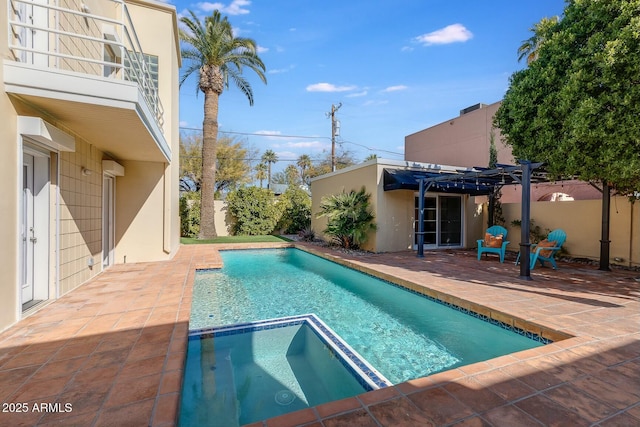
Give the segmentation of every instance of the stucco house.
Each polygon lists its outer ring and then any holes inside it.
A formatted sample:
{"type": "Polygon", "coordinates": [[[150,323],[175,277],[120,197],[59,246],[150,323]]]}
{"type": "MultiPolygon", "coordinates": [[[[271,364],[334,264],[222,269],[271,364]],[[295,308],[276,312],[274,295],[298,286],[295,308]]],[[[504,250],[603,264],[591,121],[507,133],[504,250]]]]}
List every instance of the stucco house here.
{"type": "MultiPolygon", "coordinates": [[[[378,229],[371,233],[363,248],[375,252],[386,252],[404,250],[417,250],[419,193],[417,178],[448,171],[453,172],[488,166],[491,141],[496,145],[499,164],[516,165],[509,147],[502,143],[499,130],[492,127],[493,117],[500,103],[480,104],[462,110],[458,116],[405,137],[405,161],[395,161],[378,158],[312,179],[312,212],[318,212],[322,197],[342,191],[359,190],[363,185],[370,194],[378,229]]],[[[569,236],[564,246],[572,256],[598,260],[600,253],[602,207],[601,194],[587,183],[568,181],[568,182],[532,184],[530,215],[543,230],[564,229],[569,236]]],[[[488,226],[487,197],[473,191],[450,188],[441,188],[425,193],[424,210],[425,249],[452,248],[474,248],[488,226]]],[[[632,266],[640,266],[640,209],[626,197],[614,196],[611,202],[610,241],[610,262],[632,266]]],[[[502,188],[502,207],[508,231],[511,251],[519,251],[520,229],[510,225],[511,221],[521,219],[521,186],[507,185],[502,188]]],[[[312,217],[312,227],[319,235],[326,226],[326,219],[312,217]]]]}
{"type": "Polygon", "coordinates": [[[170,259],[179,246],[178,187],[179,154],[178,78],[181,61],[175,7],[161,2],[142,0],[25,1],[21,0],[2,0],[0,11],[0,51],[2,59],[0,78],[3,88],[0,98],[0,184],[2,220],[0,224],[0,330],[5,329],[47,303],[67,293],[114,264],[170,259]]]}

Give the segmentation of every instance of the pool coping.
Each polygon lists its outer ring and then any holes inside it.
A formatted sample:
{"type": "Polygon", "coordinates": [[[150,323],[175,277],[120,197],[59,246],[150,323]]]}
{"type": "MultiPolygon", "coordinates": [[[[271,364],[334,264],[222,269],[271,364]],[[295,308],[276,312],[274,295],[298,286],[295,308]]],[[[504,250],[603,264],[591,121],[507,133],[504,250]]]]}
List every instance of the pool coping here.
{"type": "Polygon", "coordinates": [[[339,356],[338,359],[341,363],[367,391],[371,391],[394,385],[386,378],[315,314],[308,314],[291,316],[225,325],[189,330],[189,338],[198,336],[204,338],[234,335],[263,330],[273,329],[304,324],[310,327],[321,341],[339,356]]]}

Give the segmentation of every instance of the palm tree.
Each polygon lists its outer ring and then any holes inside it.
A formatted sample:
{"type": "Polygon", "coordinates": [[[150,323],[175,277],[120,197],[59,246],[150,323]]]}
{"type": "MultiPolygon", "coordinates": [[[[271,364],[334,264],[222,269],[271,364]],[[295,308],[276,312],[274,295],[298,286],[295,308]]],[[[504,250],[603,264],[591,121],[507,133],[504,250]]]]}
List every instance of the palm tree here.
{"type": "Polygon", "coordinates": [[[306,171],[312,166],[312,162],[310,156],[305,154],[298,156],[297,163],[297,165],[300,169],[300,177],[303,183],[308,184],[307,179],[307,175],[306,171]]]}
{"type": "Polygon", "coordinates": [[[286,184],[289,186],[296,186],[300,184],[300,174],[298,170],[295,165],[291,164],[289,164],[285,169],[284,173],[286,178],[286,184]]]}
{"type": "Polygon", "coordinates": [[[226,17],[222,18],[220,11],[216,10],[201,22],[193,12],[189,11],[191,17],[183,17],[179,19],[186,28],[179,31],[180,40],[184,43],[181,53],[183,58],[188,64],[180,81],[180,87],[191,74],[198,73],[198,89],[204,93],[203,145],[202,150],[202,175],[200,229],[199,238],[203,239],[216,237],[214,218],[214,207],[219,97],[232,81],[248,98],[250,105],[253,105],[253,93],[249,82],[243,77],[242,72],[245,67],[255,72],[262,81],[266,84],[265,66],[257,53],[257,44],[253,39],[234,37],[231,25],[226,17]]]}
{"type": "Polygon", "coordinates": [[[268,177],[267,188],[270,189],[271,177],[271,165],[277,162],[278,158],[277,154],[273,151],[269,149],[267,150],[266,150],[261,159],[263,163],[267,164],[268,168],[268,177]]]}
{"type": "Polygon", "coordinates": [[[370,200],[371,195],[367,193],[364,186],[358,191],[353,190],[323,197],[320,204],[319,212],[316,217],[327,217],[327,228],[323,231],[336,243],[345,248],[357,248],[366,241],[369,232],[377,228],[375,223],[370,200]]]}
{"type": "Polygon", "coordinates": [[[263,180],[267,178],[267,165],[264,163],[259,163],[255,168],[256,173],[256,177],[260,182],[260,188],[262,188],[263,180]]]}
{"type": "Polygon", "coordinates": [[[551,34],[551,31],[559,21],[559,16],[554,16],[550,18],[543,18],[530,29],[533,34],[530,38],[524,41],[518,49],[519,56],[517,61],[521,61],[525,57],[527,60],[527,64],[530,64],[538,58],[539,50],[551,34]]]}

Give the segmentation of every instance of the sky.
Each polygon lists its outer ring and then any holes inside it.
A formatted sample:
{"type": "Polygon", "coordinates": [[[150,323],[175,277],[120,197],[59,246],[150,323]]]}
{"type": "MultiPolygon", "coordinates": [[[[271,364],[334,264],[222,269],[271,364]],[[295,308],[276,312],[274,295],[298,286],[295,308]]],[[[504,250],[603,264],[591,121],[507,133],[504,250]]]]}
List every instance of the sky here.
{"type": "MultiPolygon", "coordinates": [[[[233,84],[220,96],[218,121],[220,133],[242,139],[260,155],[267,149],[274,150],[280,159],[273,171],[282,170],[304,153],[316,160],[331,150],[331,121],[329,114],[333,106],[341,105],[335,115],[340,124],[340,131],[336,139],[338,150],[348,150],[358,162],[373,154],[385,159],[404,160],[404,137],[457,116],[462,109],[478,103],[490,104],[501,100],[508,88],[510,75],[526,66],[525,61],[518,62],[518,47],[531,36],[531,27],[542,18],[561,15],[565,5],[564,0],[324,0],[235,0],[214,3],[171,0],[181,18],[192,11],[199,17],[209,16],[216,8],[231,22],[236,36],[251,38],[257,42],[260,57],[266,65],[266,85],[249,69],[244,74],[253,89],[254,105],[250,106],[247,97],[233,84]]],[[[202,127],[204,95],[197,92],[197,80],[191,77],[180,88],[180,126],[183,134],[198,132],[202,127]]]]}

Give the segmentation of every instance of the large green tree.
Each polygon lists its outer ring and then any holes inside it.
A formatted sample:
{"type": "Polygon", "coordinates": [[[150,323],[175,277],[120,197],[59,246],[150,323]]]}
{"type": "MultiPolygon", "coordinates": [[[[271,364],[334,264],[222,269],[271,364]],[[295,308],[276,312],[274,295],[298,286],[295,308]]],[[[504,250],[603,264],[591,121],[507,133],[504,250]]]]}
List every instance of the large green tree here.
{"type": "MultiPolygon", "coordinates": [[[[515,158],[544,162],[547,170],[554,176],[575,176],[586,181],[598,182],[603,187],[603,213],[608,213],[609,187],[621,193],[630,193],[640,188],[640,22],[640,0],[569,0],[565,9],[563,18],[544,32],[545,41],[537,48],[537,57],[527,68],[512,74],[510,86],[495,117],[495,125],[500,128],[507,144],[511,145],[515,158]]],[[[601,269],[608,269],[608,249],[601,249],[601,269]],[[607,266],[603,268],[604,256],[607,266]]],[[[603,246],[608,240],[608,223],[603,219],[603,246]]]]}
{"type": "MultiPolygon", "coordinates": [[[[322,155],[306,172],[306,177],[309,182],[311,178],[332,172],[332,159],[331,152],[324,151],[322,155]]],[[[336,155],[336,170],[342,169],[357,163],[352,152],[346,149],[338,148],[336,155]]]]}
{"type": "Polygon", "coordinates": [[[244,68],[254,71],[261,80],[266,83],[265,66],[258,55],[256,42],[250,38],[235,37],[231,25],[226,17],[222,17],[220,11],[216,10],[201,22],[193,12],[189,10],[189,16],[185,16],[180,19],[185,28],[178,33],[183,44],[181,52],[186,65],[180,81],[181,86],[190,75],[195,73],[198,77],[197,89],[204,93],[204,114],[203,125],[201,210],[199,238],[203,239],[216,237],[214,217],[215,213],[214,207],[216,172],[216,156],[218,129],[218,119],[219,97],[232,81],[249,100],[251,106],[254,102],[252,89],[250,83],[243,75],[244,68]]]}
{"type": "MultiPolygon", "coordinates": [[[[215,189],[216,195],[226,192],[250,181],[251,166],[248,160],[256,155],[255,150],[250,148],[245,140],[234,137],[224,136],[219,138],[217,142],[216,155],[217,163],[215,189]]],[[[186,191],[200,191],[202,184],[202,135],[182,135],[180,142],[180,187],[186,191]]]]}

